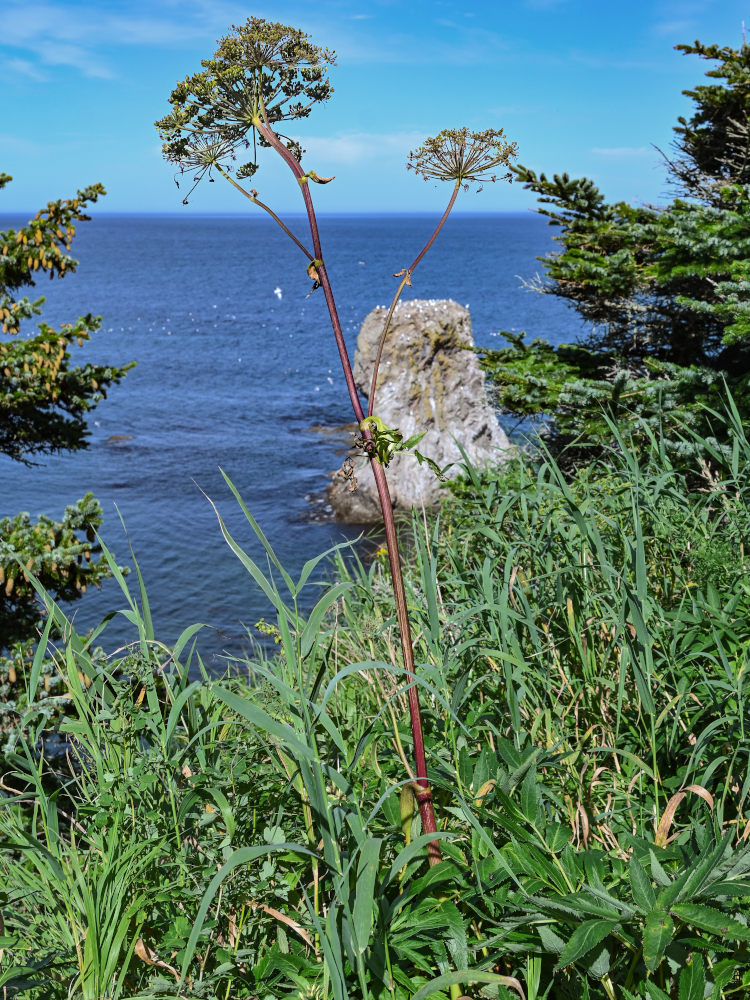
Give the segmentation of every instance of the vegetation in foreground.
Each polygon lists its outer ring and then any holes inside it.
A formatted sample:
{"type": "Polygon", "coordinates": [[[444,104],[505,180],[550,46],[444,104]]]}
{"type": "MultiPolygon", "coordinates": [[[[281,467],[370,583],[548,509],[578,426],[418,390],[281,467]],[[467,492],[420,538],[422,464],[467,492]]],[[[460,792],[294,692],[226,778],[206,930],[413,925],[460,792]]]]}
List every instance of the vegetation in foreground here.
{"type": "Polygon", "coordinates": [[[27,683],[33,692],[45,655],[54,661],[63,689],[31,705],[6,734],[0,805],[1,885],[0,983],[7,995],[40,1000],[136,997],[278,998],[577,997],[653,1000],[743,997],[750,986],[748,713],[745,700],[750,602],[747,568],[750,448],[738,415],[730,408],[724,427],[732,452],[709,448],[690,473],[676,469],[657,441],[637,458],[623,438],[608,456],[569,482],[551,458],[481,478],[471,471],[436,522],[415,520],[407,584],[442,860],[431,868],[409,773],[405,674],[398,664],[394,601],[381,560],[348,570],[342,559],[334,585],[319,582],[324,563],[313,561],[292,581],[267,545],[269,568],[264,574],[223,527],[225,538],[274,606],[278,657],[236,664],[230,679],[189,681],[191,629],[169,650],[153,635],[145,590],[126,598],[136,637],[131,649],[103,665],[91,654],[98,637],[79,637],[46,597],[66,640],[55,649],[42,643],[27,683]],[[66,708],[58,736],[48,730],[49,701],[66,708]],[[309,616],[299,613],[300,595],[311,587],[318,600],[309,616]]]}
{"type": "MultiPolygon", "coordinates": [[[[510,164],[516,153],[516,145],[505,140],[502,128],[477,132],[466,128],[443,130],[410,153],[407,168],[426,179],[450,181],[453,189],[446,208],[432,234],[410,265],[394,276],[402,277],[386,316],[372,370],[368,409],[366,414],[358,394],[325,258],[310,185],[329,184],[335,177],[322,177],[302,164],[303,151],[299,143],[280,132],[285,122],[308,117],[314,104],[327,101],[333,92],[328,76],[336,54],[311,43],[306,32],[253,16],[221,39],[212,58],[202,60],[202,70],[178,83],[170,96],[171,113],[156,122],[165,158],[193,179],[192,190],[203,178],[218,174],[256,206],[267,212],[307,259],[306,272],[312,283],[311,293],[322,288],[345,383],[359,431],[357,443],[365,455],[376,486],[395,601],[403,664],[407,674],[416,679],[410,618],[406,600],[393,504],[385,469],[396,452],[413,448],[424,435],[417,433],[406,441],[398,428],[389,428],[373,411],[379,369],[393,312],[403,291],[447,219],[462,188],[495,182],[499,175],[510,180],[510,164]],[[257,173],[257,145],[272,148],[298,185],[305,211],[308,233],[306,246],[259,196],[257,190],[244,188],[239,182],[257,173]],[[247,157],[252,146],[252,157],[239,167],[232,167],[238,156],[247,157]]],[[[416,799],[426,832],[438,832],[427,774],[418,685],[409,684],[408,700],[417,788],[416,799]]],[[[432,865],[441,859],[439,839],[431,840],[428,851],[432,865]]],[[[416,452],[420,462],[425,460],[439,473],[436,463],[416,452]]]]}

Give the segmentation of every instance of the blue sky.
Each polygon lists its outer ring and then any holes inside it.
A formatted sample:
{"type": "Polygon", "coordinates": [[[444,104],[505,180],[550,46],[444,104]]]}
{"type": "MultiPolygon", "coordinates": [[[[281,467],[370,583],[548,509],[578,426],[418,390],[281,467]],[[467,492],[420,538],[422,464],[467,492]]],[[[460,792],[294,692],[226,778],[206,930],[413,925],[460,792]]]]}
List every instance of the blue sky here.
{"type": "MultiPolygon", "coordinates": [[[[444,127],[502,128],[519,146],[519,161],[535,169],[593,177],[609,198],[656,203],[670,197],[656,145],[667,149],[676,117],[691,107],[680,91],[699,82],[709,64],[674,51],[673,45],[694,40],[739,46],[745,19],[750,24],[750,0],[463,0],[366,0],[278,0],[251,4],[209,0],[0,0],[0,57],[3,67],[0,168],[15,178],[0,195],[0,212],[31,211],[86,184],[101,180],[109,191],[101,210],[123,212],[245,212],[243,200],[224,183],[202,184],[185,209],[173,181],[173,169],[163,161],[153,121],[167,112],[167,97],[176,80],[200,68],[200,60],[211,55],[217,38],[252,14],[304,28],[317,43],[336,50],[338,63],[331,76],[336,91],[328,105],[317,108],[297,133],[308,151],[306,165],[337,181],[314,192],[320,211],[437,211],[449,193],[404,171],[408,151],[444,127]]],[[[517,211],[532,207],[535,199],[518,184],[497,184],[462,196],[457,208],[467,211],[517,211]]],[[[266,160],[252,183],[278,211],[299,211],[298,190],[280,163],[266,160]]]]}

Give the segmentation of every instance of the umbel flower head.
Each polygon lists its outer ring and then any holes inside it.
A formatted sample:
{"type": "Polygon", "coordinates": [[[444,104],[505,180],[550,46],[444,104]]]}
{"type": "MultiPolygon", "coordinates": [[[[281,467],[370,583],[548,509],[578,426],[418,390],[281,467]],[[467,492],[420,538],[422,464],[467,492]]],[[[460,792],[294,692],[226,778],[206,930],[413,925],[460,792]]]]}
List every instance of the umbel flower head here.
{"type": "Polygon", "coordinates": [[[500,179],[511,181],[510,160],[516,156],[517,143],[505,141],[503,129],[493,129],[477,132],[464,127],[460,129],[445,129],[435,137],[427,138],[423,144],[409,154],[407,169],[413,170],[425,179],[452,180],[463,185],[466,190],[470,183],[494,182],[500,179]],[[498,167],[504,168],[499,176],[494,172],[498,167]]]}
{"type": "Polygon", "coordinates": [[[205,132],[183,137],[173,142],[169,153],[165,152],[167,158],[178,165],[181,174],[191,174],[193,183],[188,193],[183,200],[184,205],[188,203],[188,197],[207,173],[210,177],[213,167],[221,171],[229,168],[230,162],[235,160],[234,144],[215,133],[205,132]]]}
{"type": "MultiPolygon", "coordinates": [[[[212,59],[202,61],[203,70],[178,83],[170,95],[171,113],[155,123],[163,142],[164,156],[184,169],[195,169],[196,162],[206,151],[206,144],[215,144],[223,156],[240,148],[248,148],[257,136],[261,145],[269,145],[257,127],[307,117],[314,103],[328,100],[333,90],[328,79],[328,67],[335,64],[335,53],[311,44],[308,35],[300,30],[260,18],[251,18],[242,26],[233,26],[230,33],[220,41],[212,59]]],[[[239,176],[250,176],[258,168],[254,159],[237,170],[239,176]]],[[[285,136],[280,136],[295,155],[302,154],[299,145],[285,136]]]]}

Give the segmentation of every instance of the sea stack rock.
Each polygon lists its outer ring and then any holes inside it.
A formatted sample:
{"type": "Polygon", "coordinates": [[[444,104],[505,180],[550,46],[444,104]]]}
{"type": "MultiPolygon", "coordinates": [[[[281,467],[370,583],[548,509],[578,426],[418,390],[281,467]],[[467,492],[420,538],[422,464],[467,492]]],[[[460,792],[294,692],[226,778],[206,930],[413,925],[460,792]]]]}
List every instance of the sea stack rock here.
{"type": "MultiPolygon", "coordinates": [[[[374,412],[388,427],[399,428],[405,440],[415,434],[426,432],[417,449],[441,467],[462,461],[459,442],[475,467],[501,462],[510,445],[487,398],[484,376],[475,354],[469,349],[474,345],[469,311],[452,300],[411,300],[400,302],[394,311],[378,374],[374,412]]],[[[427,464],[419,464],[413,453],[398,453],[388,466],[387,473],[394,505],[400,508],[437,504],[441,494],[439,479],[427,464]]],[[[350,482],[337,473],[326,491],[338,518],[354,523],[372,523],[381,519],[375,485],[365,457],[355,458],[356,490],[350,491],[350,482]]],[[[378,306],[366,317],[358,337],[354,366],[354,379],[360,392],[369,395],[374,361],[387,310],[378,306]]],[[[447,477],[457,476],[461,470],[458,464],[447,471],[447,477]]]]}

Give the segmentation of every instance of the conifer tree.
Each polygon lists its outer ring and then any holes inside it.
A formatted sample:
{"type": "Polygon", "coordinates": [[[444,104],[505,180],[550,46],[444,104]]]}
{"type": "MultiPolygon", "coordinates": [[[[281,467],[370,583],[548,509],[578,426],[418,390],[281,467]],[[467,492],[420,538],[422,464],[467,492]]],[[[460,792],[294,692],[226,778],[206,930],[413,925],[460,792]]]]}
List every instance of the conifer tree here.
{"type": "Polygon", "coordinates": [[[495,381],[501,406],[520,413],[555,412],[565,442],[585,424],[606,431],[602,413],[619,418],[626,412],[651,418],[660,431],[696,417],[701,402],[715,403],[723,378],[729,382],[740,405],[749,407],[750,343],[750,45],[736,49],[696,43],[676,48],[716,63],[706,74],[711,82],[683,92],[695,103],[692,115],[678,119],[672,156],[663,156],[669,180],[679,197],[664,207],[609,203],[591,180],[557,173],[550,178],[521,165],[513,169],[522,182],[539,196],[539,210],[558,230],[559,251],[541,258],[547,275],[535,284],[539,291],[566,299],[593,328],[583,346],[554,349],[542,341],[529,346],[518,340],[501,352],[487,352],[485,363],[495,381]]]}
{"type": "MultiPolygon", "coordinates": [[[[75,198],[51,202],[23,227],[0,232],[0,386],[0,457],[28,463],[33,456],[84,448],[87,443],[86,414],[105,397],[109,386],[120,381],[130,366],[73,365],[70,348],[81,345],[100,327],[100,319],[89,314],[54,329],[41,321],[35,332],[26,334],[25,323],[40,314],[44,299],[23,294],[42,275],[61,278],[75,270],[78,263],[69,255],[77,221],[86,221],[85,207],[106,192],[98,183],[78,192],[75,198]]],[[[106,575],[104,561],[95,559],[94,532],[101,522],[101,508],[91,493],[67,507],[60,522],[44,516],[34,522],[26,512],[0,519],[0,678],[15,674],[39,625],[40,611],[35,592],[24,571],[31,570],[55,598],[66,601],[75,599],[106,575]],[[2,650],[11,651],[10,659],[2,660],[2,650]]],[[[0,173],[0,191],[11,181],[10,176],[0,173]]]]}

